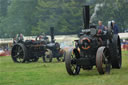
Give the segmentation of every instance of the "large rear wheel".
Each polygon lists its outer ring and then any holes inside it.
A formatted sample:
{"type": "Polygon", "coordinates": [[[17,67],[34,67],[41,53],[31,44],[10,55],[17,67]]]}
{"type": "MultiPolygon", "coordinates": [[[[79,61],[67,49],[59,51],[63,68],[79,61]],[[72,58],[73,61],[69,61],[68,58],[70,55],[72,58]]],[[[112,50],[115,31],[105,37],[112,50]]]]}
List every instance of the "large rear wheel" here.
{"type": "Polygon", "coordinates": [[[26,48],[23,44],[19,43],[20,44],[15,44],[12,48],[11,52],[11,56],[14,62],[20,63],[24,63],[26,60],[27,56],[27,52],[26,48]]]}
{"type": "Polygon", "coordinates": [[[113,37],[113,42],[111,48],[110,46],[111,50],[110,48],[111,56],[111,60],[112,58],[111,62],[112,64],[112,68],[115,68],[120,69],[122,64],[122,59],[121,50],[120,39],[118,35],[116,33],[113,37]]]}
{"type": "Polygon", "coordinates": [[[76,57],[73,51],[73,49],[72,49],[68,51],[67,52],[65,57],[65,61],[66,69],[69,75],[78,75],[80,71],[80,66],[78,66],[75,62],[76,57]]]}

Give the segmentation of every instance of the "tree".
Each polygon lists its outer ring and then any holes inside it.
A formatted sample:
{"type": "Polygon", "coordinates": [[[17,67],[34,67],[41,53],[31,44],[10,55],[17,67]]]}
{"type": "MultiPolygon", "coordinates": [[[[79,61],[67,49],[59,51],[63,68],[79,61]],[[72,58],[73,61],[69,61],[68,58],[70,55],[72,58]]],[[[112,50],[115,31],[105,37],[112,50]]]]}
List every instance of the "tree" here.
{"type": "Polygon", "coordinates": [[[107,0],[101,1],[103,0],[97,0],[96,4],[97,3],[101,3],[105,5],[101,8],[100,7],[100,11],[97,12],[97,16],[95,22],[99,21],[97,20],[102,20],[106,26],[107,24],[107,22],[111,20],[115,20],[118,25],[120,29],[120,31],[124,31],[125,28],[128,28],[128,24],[127,26],[128,20],[128,11],[127,13],[128,6],[128,2],[127,2],[124,0],[107,0]]]}
{"type": "Polygon", "coordinates": [[[8,37],[10,37],[14,36],[18,33],[22,33],[26,35],[30,35],[31,33],[32,26],[35,22],[34,21],[33,13],[35,9],[35,7],[37,3],[37,1],[35,0],[25,0],[27,1],[23,0],[14,0],[10,3],[12,4],[8,7],[8,16],[7,14],[6,18],[2,19],[0,26],[0,28],[2,28],[4,32],[3,31],[3,35],[7,34],[8,37]]]}
{"type": "Polygon", "coordinates": [[[7,14],[8,2],[8,0],[0,0],[0,16],[6,16],[7,14]]]}
{"type": "Polygon", "coordinates": [[[0,0],[0,37],[12,37],[16,35],[18,33],[22,33],[25,35],[37,35],[43,32],[48,34],[50,33],[49,28],[52,27],[50,26],[55,27],[55,33],[58,34],[71,34],[78,33],[81,28],[83,28],[83,23],[82,6],[86,4],[90,4],[91,11],[90,15],[94,14],[94,10],[96,12],[95,17],[96,18],[92,19],[93,23],[97,23],[98,20],[102,20],[104,25],[108,26],[107,25],[107,22],[111,20],[115,20],[119,27],[120,27],[120,31],[124,31],[126,27],[127,29],[128,27],[128,11],[127,13],[128,5],[128,1],[126,0],[0,0]],[[100,10],[96,11],[96,6],[99,6],[97,5],[103,5],[98,9],[100,10]]]}
{"type": "Polygon", "coordinates": [[[82,11],[81,7],[84,1],[85,0],[81,0],[81,2],[76,0],[53,0],[55,1],[47,0],[38,0],[37,12],[36,12],[37,14],[36,15],[39,20],[38,21],[37,25],[33,27],[32,33],[35,34],[39,34],[40,32],[44,32],[49,33],[49,30],[46,30],[51,26],[55,27],[55,30],[57,34],[63,34],[61,33],[65,34],[74,33],[78,32],[78,29],[79,31],[82,25],[82,11]],[[36,29],[41,30],[37,32],[36,29]]]}

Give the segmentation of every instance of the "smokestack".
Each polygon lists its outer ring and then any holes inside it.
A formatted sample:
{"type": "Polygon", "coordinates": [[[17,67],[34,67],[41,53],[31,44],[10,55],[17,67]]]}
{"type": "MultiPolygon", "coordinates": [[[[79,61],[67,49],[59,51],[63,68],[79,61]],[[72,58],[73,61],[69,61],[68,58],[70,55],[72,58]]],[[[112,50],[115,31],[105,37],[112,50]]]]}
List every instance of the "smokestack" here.
{"type": "Polygon", "coordinates": [[[85,5],[83,8],[83,17],[84,25],[84,29],[89,29],[90,16],[90,14],[89,5],[85,5]]]}
{"type": "Polygon", "coordinates": [[[54,27],[50,27],[51,37],[51,42],[54,43],[55,42],[54,39],[54,27]]]}

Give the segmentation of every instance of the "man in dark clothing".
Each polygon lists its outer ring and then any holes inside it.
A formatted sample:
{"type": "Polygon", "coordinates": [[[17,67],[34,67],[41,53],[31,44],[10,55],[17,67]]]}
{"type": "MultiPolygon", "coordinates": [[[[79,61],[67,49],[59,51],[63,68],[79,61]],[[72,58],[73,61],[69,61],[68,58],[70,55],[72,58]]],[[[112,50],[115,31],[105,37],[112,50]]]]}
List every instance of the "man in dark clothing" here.
{"type": "Polygon", "coordinates": [[[112,22],[114,34],[118,34],[118,27],[114,20],[112,20],[112,22]]]}

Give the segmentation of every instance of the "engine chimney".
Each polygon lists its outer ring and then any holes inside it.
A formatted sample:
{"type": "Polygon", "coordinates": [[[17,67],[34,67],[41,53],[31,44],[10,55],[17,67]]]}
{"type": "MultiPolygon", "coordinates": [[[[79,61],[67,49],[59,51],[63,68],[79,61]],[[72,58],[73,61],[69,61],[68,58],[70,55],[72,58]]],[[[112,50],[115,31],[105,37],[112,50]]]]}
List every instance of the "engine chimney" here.
{"type": "Polygon", "coordinates": [[[89,5],[85,5],[84,7],[83,5],[83,17],[84,25],[84,29],[89,29],[90,16],[90,14],[89,5]]]}
{"type": "Polygon", "coordinates": [[[54,43],[55,42],[54,37],[54,27],[50,27],[51,37],[51,42],[54,43]]]}

